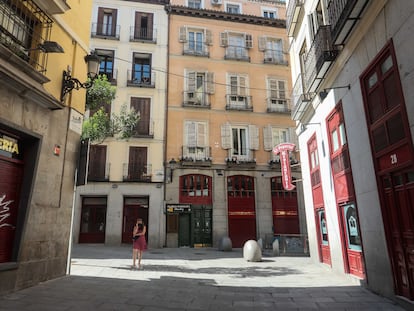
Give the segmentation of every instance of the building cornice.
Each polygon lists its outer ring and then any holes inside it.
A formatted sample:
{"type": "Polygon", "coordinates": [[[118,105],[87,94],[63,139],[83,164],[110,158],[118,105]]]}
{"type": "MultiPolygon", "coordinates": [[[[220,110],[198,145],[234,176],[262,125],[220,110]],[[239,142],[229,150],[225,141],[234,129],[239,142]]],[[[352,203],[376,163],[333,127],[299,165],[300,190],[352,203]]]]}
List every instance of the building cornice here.
{"type": "Polygon", "coordinates": [[[267,18],[251,15],[237,14],[233,14],[221,11],[212,10],[204,9],[196,9],[183,6],[166,5],[165,8],[167,14],[173,15],[192,16],[190,17],[202,18],[241,23],[248,24],[260,25],[279,28],[286,28],[286,20],[278,19],[273,19],[267,18]]]}

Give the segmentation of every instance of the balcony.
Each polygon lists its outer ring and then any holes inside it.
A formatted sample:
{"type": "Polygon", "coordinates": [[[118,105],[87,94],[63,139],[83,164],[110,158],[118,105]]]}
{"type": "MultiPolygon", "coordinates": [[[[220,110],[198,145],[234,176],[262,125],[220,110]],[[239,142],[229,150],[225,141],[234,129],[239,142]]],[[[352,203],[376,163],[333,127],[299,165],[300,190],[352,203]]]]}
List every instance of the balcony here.
{"type": "Polygon", "coordinates": [[[287,18],[286,21],[286,27],[288,34],[289,37],[292,37],[295,31],[296,27],[299,22],[300,15],[303,14],[303,10],[304,0],[289,0],[289,1],[286,13],[287,18]]]}
{"type": "Polygon", "coordinates": [[[267,98],[267,112],[269,113],[273,113],[290,114],[292,109],[291,108],[291,102],[289,99],[283,98],[278,98],[270,97],[272,98],[267,98]]]}
{"type": "Polygon", "coordinates": [[[123,181],[128,182],[151,182],[152,165],[150,164],[146,165],[142,165],[135,163],[124,163],[123,166],[123,181]]]}
{"type": "Polygon", "coordinates": [[[307,93],[315,92],[320,83],[333,62],[336,58],[338,54],[338,50],[333,46],[331,38],[331,29],[330,25],[326,25],[320,27],[317,32],[308,53],[306,54],[305,59],[305,73],[306,89],[307,93]]]}
{"type": "Polygon", "coordinates": [[[87,178],[88,183],[89,182],[107,182],[109,181],[110,169],[110,163],[102,163],[102,165],[98,165],[93,167],[89,166],[89,170],[87,178]]]}
{"type": "Polygon", "coordinates": [[[130,30],[130,42],[154,43],[156,43],[156,35],[157,33],[155,29],[149,28],[136,27],[132,26],[130,30]]]}
{"type": "Polygon", "coordinates": [[[91,37],[96,38],[110,39],[115,40],[119,40],[120,38],[120,25],[116,25],[101,23],[92,23],[91,36],[91,37]]]}
{"type": "Polygon", "coordinates": [[[183,93],[184,95],[183,107],[208,108],[210,108],[209,96],[210,95],[205,92],[193,92],[186,91],[183,93]]]}
{"type": "Polygon", "coordinates": [[[343,45],[356,23],[360,19],[365,8],[369,2],[369,0],[330,0],[328,7],[328,12],[329,22],[332,26],[332,40],[334,45],[343,45]]]}
{"type": "Polygon", "coordinates": [[[227,94],[226,97],[226,110],[250,111],[253,111],[252,102],[252,98],[251,96],[239,95],[227,94]]]}
{"type": "Polygon", "coordinates": [[[227,60],[233,60],[250,62],[250,57],[249,57],[247,48],[231,46],[232,47],[227,47],[224,59],[227,60]]]}
{"type": "Polygon", "coordinates": [[[247,169],[254,169],[256,166],[256,159],[248,156],[233,156],[229,158],[226,158],[225,160],[227,168],[247,169]]]}
{"type": "Polygon", "coordinates": [[[183,48],[183,55],[197,56],[204,57],[209,57],[209,50],[208,45],[207,45],[204,43],[200,44],[196,42],[185,42],[183,48]]]}
{"type": "Polygon", "coordinates": [[[288,66],[289,62],[288,61],[287,55],[280,50],[270,50],[266,49],[264,54],[265,54],[263,62],[266,64],[272,64],[279,65],[288,66]]]}
{"type": "Polygon", "coordinates": [[[151,70],[151,74],[142,73],[141,71],[137,72],[132,70],[128,70],[127,75],[128,75],[127,80],[127,86],[134,87],[155,88],[155,72],[151,70]]]}
{"type": "Polygon", "coordinates": [[[39,5],[40,8],[44,11],[51,15],[58,14],[62,14],[69,10],[70,8],[66,0],[52,0],[50,1],[38,1],[39,5]]]}
{"type": "Polygon", "coordinates": [[[305,92],[305,90],[303,82],[303,76],[299,75],[297,79],[293,88],[292,97],[292,102],[294,106],[292,112],[292,119],[295,120],[300,120],[300,119],[308,107],[312,98],[310,94],[305,92]]]}
{"type": "Polygon", "coordinates": [[[180,162],[182,166],[203,167],[207,167],[211,166],[212,162],[211,153],[211,148],[207,146],[183,146],[182,149],[182,155],[180,158],[180,162]]]}
{"type": "Polygon", "coordinates": [[[137,138],[153,138],[154,136],[154,121],[151,119],[144,119],[144,118],[139,120],[137,125],[136,126],[132,135],[132,137],[137,138]]]}

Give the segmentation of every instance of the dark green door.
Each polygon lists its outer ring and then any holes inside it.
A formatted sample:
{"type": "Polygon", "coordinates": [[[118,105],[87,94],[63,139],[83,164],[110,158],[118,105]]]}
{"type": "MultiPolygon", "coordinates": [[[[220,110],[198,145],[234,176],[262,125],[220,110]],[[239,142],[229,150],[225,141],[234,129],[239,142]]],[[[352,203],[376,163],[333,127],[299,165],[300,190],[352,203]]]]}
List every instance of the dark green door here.
{"type": "Polygon", "coordinates": [[[188,213],[183,213],[179,215],[179,227],[178,246],[181,247],[190,246],[190,214],[188,213]]]}
{"type": "Polygon", "coordinates": [[[212,245],[212,211],[211,207],[203,206],[193,206],[192,217],[193,244],[193,246],[207,247],[212,245]]]}

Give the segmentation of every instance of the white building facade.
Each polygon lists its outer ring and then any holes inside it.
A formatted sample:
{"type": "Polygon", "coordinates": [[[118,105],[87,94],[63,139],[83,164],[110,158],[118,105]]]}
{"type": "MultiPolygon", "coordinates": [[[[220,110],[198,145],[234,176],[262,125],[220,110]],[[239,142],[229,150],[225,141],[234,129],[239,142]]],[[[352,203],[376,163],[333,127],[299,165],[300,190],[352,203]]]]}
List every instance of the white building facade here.
{"type": "Polygon", "coordinates": [[[414,160],[413,145],[414,117],[413,56],[410,52],[410,34],[414,21],[414,2],[393,0],[383,1],[355,0],[290,0],[287,5],[287,28],[291,45],[290,50],[293,87],[293,108],[292,118],[297,122],[310,250],[313,259],[329,266],[335,271],[353,276],[364,283],[371,289],[390,298],[405,297],[401,302],[412,306],[414,298],[414,160]]]}
{"type": "Polygon", "coordinates": [[[132,228],[137,218],[141,217],[147,225],[147,240],[150,247],[162,247],[165,239],[165,218],[163,213],[164,179],[163,157],[164,153],[164,132],[165,118],[168,24],[167,15],[164,9],[164,1],[129,1],[94,0],[91,30],[91,47],[101,58],[100,73],[106,75],[108,79],[116,88],[116,97],[108,112],[119,114],[122,109],[134,109],[140,113],[140,119],[133,136],[126,140],[107,137],[103,143],[83,146],[84,154],[83,160],[87,160],[86,171],[78,188],[75,205],[74,230],[74,243],[105,243],[110,244],[131,243],[132,228]]]}

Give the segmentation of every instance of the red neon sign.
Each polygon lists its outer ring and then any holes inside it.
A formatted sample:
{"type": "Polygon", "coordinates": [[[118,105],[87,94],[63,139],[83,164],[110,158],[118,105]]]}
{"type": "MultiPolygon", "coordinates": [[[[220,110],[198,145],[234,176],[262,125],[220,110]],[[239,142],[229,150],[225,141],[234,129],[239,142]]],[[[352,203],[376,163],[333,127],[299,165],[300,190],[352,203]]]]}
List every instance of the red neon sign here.
{"type": "Polygon", "coordinates": [[[289,152],[295,150],[295,144],[289,143],[281,143],[273,148],[272,152],[276,155],[280,154],[281,169],[282,175],[282,182],[284,189],[290,191],[294,189],[295,187],[291,182],[291,170],[290,165],[289,152]]]}

